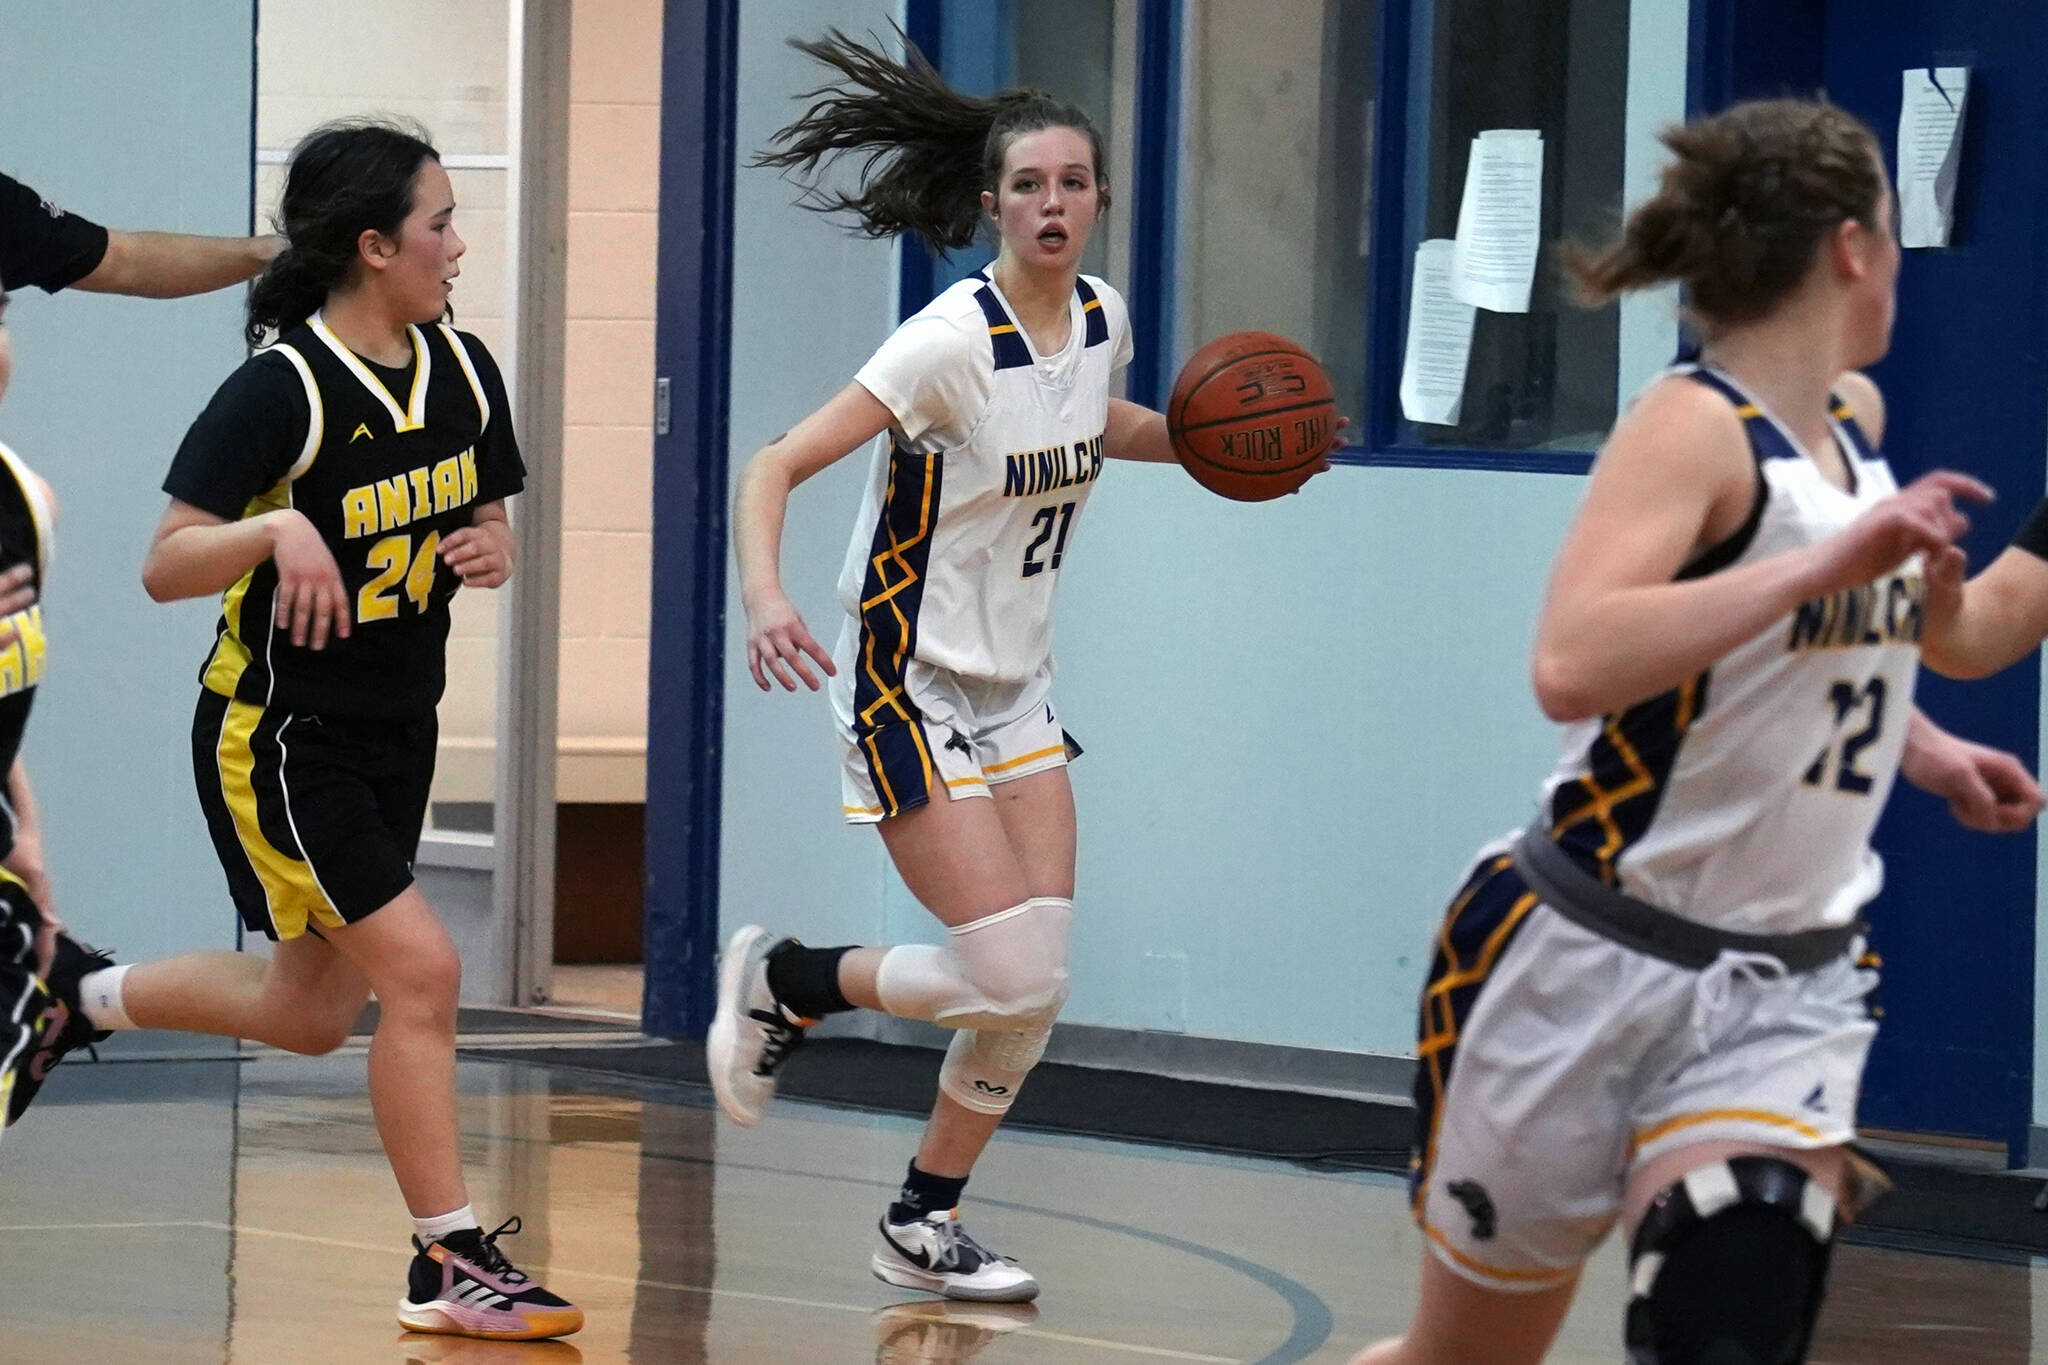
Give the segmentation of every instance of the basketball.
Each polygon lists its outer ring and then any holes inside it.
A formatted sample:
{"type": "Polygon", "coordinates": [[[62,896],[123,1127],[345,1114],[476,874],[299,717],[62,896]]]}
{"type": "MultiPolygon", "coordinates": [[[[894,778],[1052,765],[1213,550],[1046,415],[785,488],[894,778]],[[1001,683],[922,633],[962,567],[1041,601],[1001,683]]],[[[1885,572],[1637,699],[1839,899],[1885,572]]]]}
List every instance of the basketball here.
{"type": "Polygon", "coordinates": [[[1264,501],[1294,491],[1318,470],[1335,441],[1337,414],[1331,383],[1318,362],[1298,344],[1269,332],[1231,332],[1206,344],[1181,369],[1165,411],[1172,447],[1179,462],[1203,486],[1233,501],[1264,501]]]}

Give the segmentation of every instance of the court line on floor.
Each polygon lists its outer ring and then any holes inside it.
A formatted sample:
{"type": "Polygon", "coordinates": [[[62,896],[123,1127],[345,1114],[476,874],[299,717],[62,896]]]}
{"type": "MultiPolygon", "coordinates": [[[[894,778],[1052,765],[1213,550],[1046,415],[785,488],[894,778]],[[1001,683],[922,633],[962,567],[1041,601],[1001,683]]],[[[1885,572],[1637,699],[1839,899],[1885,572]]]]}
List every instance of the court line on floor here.
{"type": "MultiPolygon", "coordinates": [[[[248,1225],[233,1226],[209,1220],[174,1220],[147,1222],[49,1224],[0,1226],[0,1234],[33,1232],[191,1229],[243,1236],[257,1236],[407,1258],[411,1253],[386,1244],[372,1244],[248,1225]]],[[[662,1281],[552,1265],[538,1268],[552,1277],[577,1278],[628,1287],[638,1287],[871,1316],[875,1307],[662,1281]]],[[[1002,1334],[1205,1365],[1244,1365],[1239,1358],[1204,1354],[1019,1326],[1002,1334]]]]}
{"type": "MultiPolygon", "coordinates": [[[[1334,1333],[1334,1319],[1328,1304],[1313,1290],[1275,1269],[1219,1249],[1136,1226],[1040,1206],[978,1197],[976,1202],[1085,1225],[1117,1235],[1148,1241],[1217,1265],[1254,1281],[1279,1296],[1293,1318],[1288,1334],[1277,1347],[1240,1365],[1296,1365],[1321,1349],[1334,1333]]],[[[639,1157],[700,1166],[744,1170],[880,1189],[894,1188],[889,1183],[856,1176],[807,1171],[644,1148],[639,1157]]],[[[648,1099],[636,1078],[593,1072],[577,1074],[579,1080],[600,1076],[629,1090],[642,1103],[674,1103],[673,1099],[648,1099]]],[[[482,1136],[504,1141],[552,1144],[553,1140],[490,1131],[482,1136]]],[[[369,1127],[371,1120],[358,1116],[330,1116],[329,1121],[369,1127]]],[[[543,1064],[504,1061],[495,1064],[534,1067],[545,1072],[557,1069],[543,1064]]],[[[1079,1137],[1079,1141],[1116,1141],[1111,1139],[1079,1137]]]]}

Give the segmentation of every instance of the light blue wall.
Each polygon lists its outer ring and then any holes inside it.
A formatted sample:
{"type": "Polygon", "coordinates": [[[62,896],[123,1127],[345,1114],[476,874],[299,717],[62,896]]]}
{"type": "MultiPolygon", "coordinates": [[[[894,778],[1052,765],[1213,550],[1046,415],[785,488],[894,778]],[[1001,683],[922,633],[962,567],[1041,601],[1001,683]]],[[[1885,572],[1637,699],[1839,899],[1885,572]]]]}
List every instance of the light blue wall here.
{"type": "MultiPolygon", "coordinates": [[[[786,46],[790,36],[818,36],[835,25],[851,33],[884,32],[896,9],[867,0],[750,0],[740,8],[734,272],[731,414],[733,474],[753,452],[845,386],[893,326],[896,291],[894,247],[850,235],[836,222],[792,207],[796,190],[774,172],[743,164],[776,128],[801,110],[792,97],[819,84],[819,67],[786,46]]],[[[824,694],[761,694],[745,675],[745,626],[736,573],[730,578],[721,870],[724,927],[754,920],[818,943],[873,941],[885,934],[884,887],[894,880],[874,832],[843,826],[831,719],[824,694]]],[[[784,587],[828,649],[838,629],[837,576],[859,507],[869,456],[862,450],[796,490],[790,505],[782,556],[784,587]]]]}
{"type": "MultiPolygon", "coordinates": [[[[195,800],[187,739],[199,665],[216,610],[201,601],[167,609],[150,603],[138,583],[140,557],[165,501],[157,487],[186,425],[241,357],[238,290],[176,304],[28,291],[8,316],[16,347],[15,379],[0,413],[0,435],[54,483],[64,508],[56,560],[45,600],[52,658],[25,753],[49,824],[48,849],[61,909],[82,937],[116,946],[127,959],[234,942],[234,917],[195,800]]],[[[65,4],[0,5],[0,166],[71,208],[112,226],[226,234],[249,230],[254,6],[214,0],[66,0],[65,4]]]]}
{"type": "Polygon", "coordinates": [[[1554,753],[1554,734],[1532,703],[1525,662],[1548,562],[1581,487],[1576,477],[1339,468],[1278,503],[1243,507],[1208,495],[1177,469],[1115,465],[1093,497],[1062,587],[1059,688],[1063,720],[1089,752],[1073,769],[1083,828],[1071,1021],[1273,1043],[1393,1053],[1412,1050],[1415,1006],[1434,924],[1479,843],[1525,822],[1554,753]]]}

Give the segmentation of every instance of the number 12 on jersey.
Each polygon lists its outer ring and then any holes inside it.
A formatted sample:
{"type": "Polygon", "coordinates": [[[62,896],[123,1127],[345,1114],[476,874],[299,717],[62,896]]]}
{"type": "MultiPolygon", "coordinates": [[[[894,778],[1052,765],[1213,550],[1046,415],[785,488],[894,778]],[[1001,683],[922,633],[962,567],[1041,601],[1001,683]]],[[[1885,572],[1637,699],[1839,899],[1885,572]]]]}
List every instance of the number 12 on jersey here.
{"type": "MultiPolygon", "coordinates": [[[[1883,676],[1871,678],[1860,687],[1852,681],[1840,680],[1833,683],[1828,695],[1835,714],[1835,725],[1838,732],[1851,723],[1867,706],[1868,718],[1859,730],[1840,739],[1839,756],[1832,785],[1839,791],[1858,795],[1867,794],[1873,787],[1873,778],[1858,769],[1857,762],[1863,751],[1878,739],[1884,722],[1887,687],[1883,676]]],[[[1802,776],[1805,785],[1818,787],[1825,783],[1830,760],[1838,753],[1838,745],[1832,739],[1802,776]]]]}
{"type": "Polygon", "coordinates": [[[411,535],[391,535],[377,541],[368,549],[367,560],[369,567],[379,572],[359,590],[356,617],[358,623],[397,618],[400,608],[398,591],[401,581],[404,595],[412,600],[419,612],[426,612],[435,582],[440,536],[438,531],[428,534],[414,554],[411,535]]]}

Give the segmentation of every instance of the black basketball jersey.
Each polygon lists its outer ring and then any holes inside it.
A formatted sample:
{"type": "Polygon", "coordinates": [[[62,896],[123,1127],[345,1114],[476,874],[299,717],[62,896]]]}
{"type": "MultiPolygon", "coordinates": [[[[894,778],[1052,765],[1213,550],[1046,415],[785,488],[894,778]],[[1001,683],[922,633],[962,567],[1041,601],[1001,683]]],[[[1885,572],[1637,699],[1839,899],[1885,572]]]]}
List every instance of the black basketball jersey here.
{"type": "MultiPolygon", "coordinates": [[[[47,651],[40,602],[7,619],[14,637],[0,648],[0,859],[13,851],[15,816],[3,782],[18,757],[38,684],[44,672],[47,651]]],[[[24,562],[34,565],[34,586],[40,596],[51,542],[50,510],[37,483],[14,452],[0,443],[0,571],[24,562]]]]}
{"type": "Polygon", "coordinates": [[[442,538],[471,523],[475,507],[519,492],[524,477],[502,381],[482,342],[445,325],[410,328],[414,359],[400,370],[375,365],[351,352],[316,315],[249,359],[220,389],[182,443],[163,488],[178,500],[231,520],[289,507],[311,520],[337,561],[351,608],[352,633],[318,651],[292,643],[289,630],[273,626],[276,566],[267,558],[226,591],[216,642],[200,675],[204,687],[231,698],[318,715],[413,715],[433,709],[444,687],[449,605],[460,581],[438,556],[442,538]]]}

